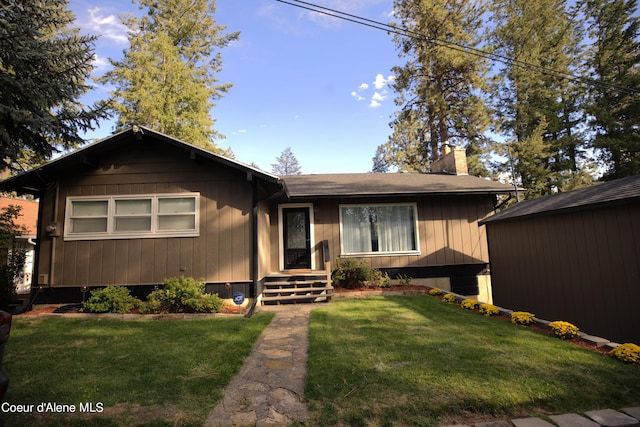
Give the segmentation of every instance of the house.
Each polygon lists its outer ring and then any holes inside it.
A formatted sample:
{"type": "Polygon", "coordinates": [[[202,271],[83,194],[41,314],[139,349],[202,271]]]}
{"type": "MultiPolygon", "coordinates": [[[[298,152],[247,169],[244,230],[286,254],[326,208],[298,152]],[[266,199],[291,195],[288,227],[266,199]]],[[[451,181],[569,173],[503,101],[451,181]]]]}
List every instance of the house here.
{"type": "Polygon", "coordinates": [[[590,187],[519,203],[481,222],[486,226],[490,252],[493,295],[496,304],[516,310],[529,311],[544,319],[569,321],[585,332],[619,342],[640,343],[640,244],[640,174],[590,187]]]}
{"type": "MultiPolygon", "coordinates": [[[[493,212],[497,195],[512,192],[512,187],[464,174],[328,174],[279,177],[137,125],[2,183],[0,189],[37,195],[41,205],[36,261],[37,284],[46,288],[47,299],[77,299],[83,286],[127,285],[144,294],[168,277],[183,275],[204,279],[209,290],[227,298],[235,291],[264,302],[294,300],[325,295],[332,290],[327,278],[332,260],[339,257],[359,257],[395,277],[398,273],[462,293],[490,297],[487,267],[489,260],[484,227],[477,223],[493,212]]],[[[457,173],[464,173],[463,165],[458,165],[457,173]]]]}
{"type": "Polygon", "coordinates": [[[36,231],[38,214],[38,201],[6,197],[0,197],[0,210],[4,210],[11,206],[20,207],[20,216],[15,220],[15,224],[19,227],[24,227],[25,234],[16,237],[15,245],[17,249],[25,251],[25,258],[24,267],[21,274],[15,280],[16,294],[30,294],[34,264],[36,231]]]}

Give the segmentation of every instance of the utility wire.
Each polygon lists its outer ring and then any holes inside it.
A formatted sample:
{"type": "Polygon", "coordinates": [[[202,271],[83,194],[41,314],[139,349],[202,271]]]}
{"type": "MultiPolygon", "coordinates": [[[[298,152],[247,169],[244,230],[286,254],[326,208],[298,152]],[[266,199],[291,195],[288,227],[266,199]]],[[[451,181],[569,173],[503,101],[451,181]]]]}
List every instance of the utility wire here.
{"type": "Polygon", "coordinates": [[[426,36],[416,31],[394,25],[388,24],[312,3],[300,0],[275,0],[281,3],[329,16],[361,25],[406,37],[426,41],[433,44],[480,57],[493,61],[526,69],[531,70],[569,80],[577,83],[605,88],[612,89],[629,94],[635,94],[640,93],[640,90],[630,88],[608,83],[596,81],[592,79],[578,76],[573,74],[551,69],[498,54],[487,52],[483,50],[467,46],[456,42],[442,40],[435,38],[426,36]]]}

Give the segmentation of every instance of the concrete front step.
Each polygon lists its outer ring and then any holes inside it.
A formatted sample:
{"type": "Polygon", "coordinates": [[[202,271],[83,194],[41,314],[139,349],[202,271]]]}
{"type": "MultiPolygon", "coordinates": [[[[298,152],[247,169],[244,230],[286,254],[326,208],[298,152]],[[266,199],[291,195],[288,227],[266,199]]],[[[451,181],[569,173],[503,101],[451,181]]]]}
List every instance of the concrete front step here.
{"type": "Polygon", "coordinates": [[[640,407],[623,408],[619,411],[608,409],[586,412],[582,415],[574,414],[566,414],[549,416],[551,422],[535,417],[514,419],[509,421],[502,420],[491,422],[483,422],[475,424],[465,425],[458,424],[454,427],[509,427],[513,426],[518,427],[625,427],[640,426],[640,407]]]}

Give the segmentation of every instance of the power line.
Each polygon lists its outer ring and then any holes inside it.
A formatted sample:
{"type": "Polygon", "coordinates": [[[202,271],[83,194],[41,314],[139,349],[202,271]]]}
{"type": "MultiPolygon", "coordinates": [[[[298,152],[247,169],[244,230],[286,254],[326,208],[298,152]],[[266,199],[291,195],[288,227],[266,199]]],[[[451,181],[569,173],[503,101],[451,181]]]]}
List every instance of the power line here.
{"type": "Polygon", "coordinates": [[[426,36],[421,33],[406,28],[384,23],[334,9],[301,0],[275,0],[281,3],[318,13],[390,33],[419,40],[423,40],[433,44],[480,57],[492,61],[515,66],[572,81],[577,83],[611,89],[630,94],[640,93],[640,90],[619,86],[614,84],[596,81],[592,79],[565,72],[555,70],[502,55],[488,52],[458,43],[426,36]]]}

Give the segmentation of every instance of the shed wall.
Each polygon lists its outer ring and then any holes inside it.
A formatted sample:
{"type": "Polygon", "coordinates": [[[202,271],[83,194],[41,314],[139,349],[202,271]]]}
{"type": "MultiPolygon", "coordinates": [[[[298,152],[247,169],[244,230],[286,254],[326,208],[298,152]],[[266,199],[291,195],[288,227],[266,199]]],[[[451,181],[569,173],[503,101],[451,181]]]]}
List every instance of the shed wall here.
{"type": "Polygon", "coordinates": [[[97,169],[86,171],[75,171],[59,179],[57,186],[43,195],[43,211],[41,253],[38,268],[39,278],[43,274],[49,275],[47,283],[57,287],[112,285],[159,284],[167,277],[183,275],[203,279],[208,283],[250,281],[251,262],[251,220],[252,198],[251,184],[242,173],[214,162],[190,159],[187,151],[170,146],[139,143],[129,146],[126,152],[113,153],[101,158],[97,169]],[[200,192],[200,233],[198,237],[73,241],[63,241],[66,198],[72,196],[177,193],[182,192],[200,192]],[[59,237],[49,237],[44,229],[52,220],[59,226],[59,237]]]}
{"type": "Polygon", "coordinates": [[[640,311],[638,307],[640,300],[640,204],[634,204],[486,224],[490,244],[493,293],[495,304],[515,310],[525,310],[535,313],[537,317],[549,320],[564,320],[573,323],[586,333],[604,337],[619,342],[640,342],[640,311]]]}

